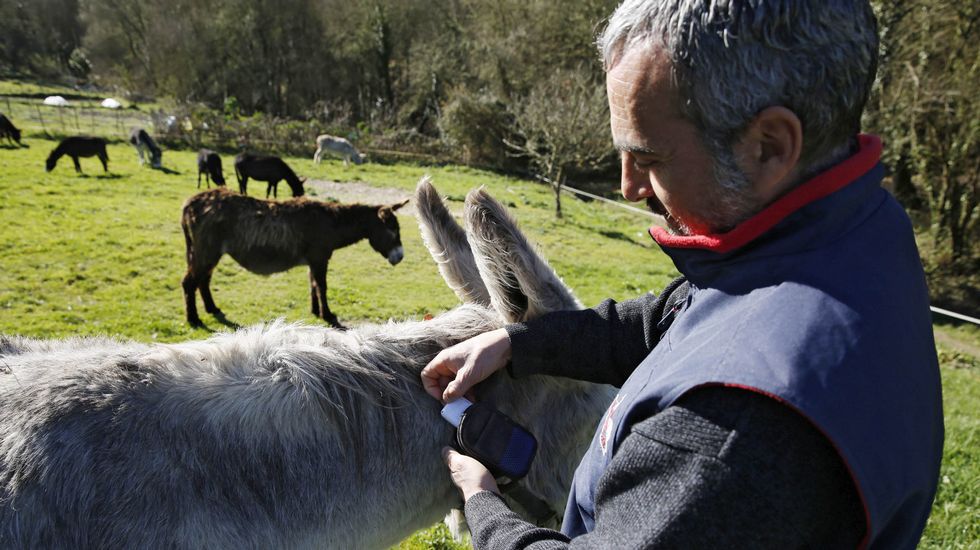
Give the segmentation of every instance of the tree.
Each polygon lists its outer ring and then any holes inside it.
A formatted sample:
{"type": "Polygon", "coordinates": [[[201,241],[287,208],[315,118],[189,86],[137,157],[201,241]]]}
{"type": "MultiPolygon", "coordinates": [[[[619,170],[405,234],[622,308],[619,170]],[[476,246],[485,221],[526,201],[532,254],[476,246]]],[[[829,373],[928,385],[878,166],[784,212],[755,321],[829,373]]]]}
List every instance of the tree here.
{"type": "Polygon", "coordinates": [[[516,101],[511,107],[517,124],[517,138],[505,140],[506,145],[517,155],[527,157],[537,176],[550,184],[555,196],[556,216],[561,218],[561,191],[570,168],[595,168],[613,153],[608,124],[608,110],[604,86],[594,80],[588,70],[580,67],[576,70],[559,70],[552,77],[539,80],[524,99],[516,101]]]}
{"type": "Polygon", "coordinates": [[[882,61],[877,89],[869,109],[871,126],[886,137],[888,159],[896,168],[896,173],[913,185],[918,197],[926,204],[930,221],[930,231],[935,249],[947,251],[953,262],[977,255],[975,238],[980,217],[980,95],[980,43],[974,38],[980,24],[980,3],[949,0],[898,0],[878,5],[882,39],[882,61]]]}

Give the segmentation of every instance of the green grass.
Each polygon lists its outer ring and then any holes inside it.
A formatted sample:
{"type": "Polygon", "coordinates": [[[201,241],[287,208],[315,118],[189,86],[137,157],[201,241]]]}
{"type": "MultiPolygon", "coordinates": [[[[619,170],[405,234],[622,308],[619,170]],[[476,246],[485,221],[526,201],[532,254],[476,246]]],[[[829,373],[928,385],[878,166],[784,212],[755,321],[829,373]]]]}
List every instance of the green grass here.
{"type": "MultiPolygon", "coordinates": [[[[144,341],[176,341],[208,337],[210,330],[189,328],[185,323],[180,282],[185,268],[183,239],[179,225],[181,204],[196,191],[195,153],[186,151],[166,151],[163,165],[179,173],[171,174],[138,167],[133,149],[122,144],[109,146],[111,175],[105,178],[96,159],[82,159],[85,176],[77,176],[67,158],[51,173],[43,172],[44,159],[56,143],[27,134],[28,148],[0,149],[0,332],[50,338],[77,335],[109,334],[144,341]]],[[[676,274],[672,265],[645,234],[646,219],[602,204],[563,199],[565,219],[555,220],[551,192],[544,186],[461,167],[424,168],[416,166],[368,164],[346,168],[332,160],[315,167],[308,158],[287,159],[300,175],[412,190],[421,174],[432,173],[436,187],[458,208],[467,191],[482,185],[510,208],[527,233],[585,304],[592,305],[607,297],[625,299],[666,284],[676,274]]],[[[405,260],[394,268],[363,242],[335,253],[327,276],[330,307],[345,324],[419,317],[453,308],[458,301],[442,282],[411,217],[401,216],[405,260]]],[[[968,351],[942,348],[947,433],[943,480],[922,546],[928,548],[970,548],[980,542],[980,418],[980,371],[977,358],[968,351]]],[[[291,321],[318,322],[309,312],[308,276],[302,267],[268,277],[253,276],[226,257],[218,267],[212,283],[216,302],[233,322],[246,325],[281,317],[291,321]]],[[[400,545],[402,549],[456,548],[442,527],[420,532],[400,545]]],[[[980,330],[943,325],[937,329],[974,349],[980,339],[980,330]]],[[[206,314],[202,318],[214,331],[226,328],[206,314]]],[[[226,172],[230,172],[230,158],[225,159],[226,172]]]]}
{"type": "Polygon", "coordinates": [[[36,95],[40,94],[51,95],[61,95],[72,94],[94,98],[98,97],[101,99],[100,93],[96,92],[77,90],[67,85],[55,83],[42,83],[32,80],[4,79],[0,79],[0,95],[36,95]]]}

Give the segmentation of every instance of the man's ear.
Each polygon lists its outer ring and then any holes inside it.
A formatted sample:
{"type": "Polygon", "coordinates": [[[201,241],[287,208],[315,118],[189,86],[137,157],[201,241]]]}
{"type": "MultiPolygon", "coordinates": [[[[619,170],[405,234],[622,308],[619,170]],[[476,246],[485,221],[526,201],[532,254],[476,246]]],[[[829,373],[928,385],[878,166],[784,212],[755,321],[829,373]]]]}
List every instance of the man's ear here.
{"type": "Polygon", "coordinates": [[[802,123],[794,112],[784,107],[774,106],[762,110],[749,124],[735,148],[736,157],[741,168],[752,183],[754,193],[762,204],[769,204],[789,190],[799,175],[798,165],[803,146],[802,123]]]}

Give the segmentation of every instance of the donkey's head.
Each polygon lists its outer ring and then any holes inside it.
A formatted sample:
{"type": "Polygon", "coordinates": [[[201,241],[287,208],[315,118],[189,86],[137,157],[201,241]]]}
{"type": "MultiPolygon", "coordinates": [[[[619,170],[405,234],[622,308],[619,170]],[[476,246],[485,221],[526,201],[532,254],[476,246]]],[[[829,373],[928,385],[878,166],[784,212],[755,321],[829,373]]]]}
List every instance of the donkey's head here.
{"type": "MultiPolygon", "coordinates": [[[[448,284],[463,301],[491,307],[503,323],[529,320],[552,311],[582,309],[582,305],[528,241],[504,207],[482,189],[470,192],[466,198],[463,215],[465,230],[453,218],[426,177],[418,183],[415,203],[424,241],[448,284]]],[[[526,488],[559,516],[564,508],[575,466],[591,440],[597,423],[613,396],[611,387],[554,377],[532,377],[516,380],[499,372],[474,388],[477,399],[489,403],[531,430],[539,441],[539,452],[524,483],[526,488]]],[[[546,525],[550,522],[540,505],[535,512],[528,509],[535,522],[546,525]]]]}
{"type": "Polygon", "coordinates": [[[61,151],[60,147],[52,151],[47,158],[45,164],[45,170],[50,173],[55,167],[59,159],[62,155],[61,151]]]}
{"type": "Polygon", "coordinates": [[[402,244],[400,240],[400,229],[395,211],[409,203],[407,199],[397,204],[377,206],[377,217],[370,220],[370,227],[368,231],[368,237],[371,247],[387,259],[391,265],[397,265],[403,258],[404,254],[402,244]]]}

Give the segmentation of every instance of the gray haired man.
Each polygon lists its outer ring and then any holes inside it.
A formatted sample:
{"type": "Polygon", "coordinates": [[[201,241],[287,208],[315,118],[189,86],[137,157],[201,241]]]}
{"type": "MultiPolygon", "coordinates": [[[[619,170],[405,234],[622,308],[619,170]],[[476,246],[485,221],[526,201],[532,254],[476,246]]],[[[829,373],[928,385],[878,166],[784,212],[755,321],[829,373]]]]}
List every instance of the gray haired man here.
{"type": "Polygon", "coordinates": [[[881,186],[880,139],[859,133],[861,114],[877,69],[876,21],[867,0],[627,0],[616,10],[601,38],[614,143],[622,155],[622,194],[631,201],[641,200],[666,217],[670,231],[654,228],[650,233],[684,276],[661,294],[618,303],[608,300],[592,310],[556,313],[487,333],[442,351],[421,373],[430,395],[449,401],[505,366],[513,377],[542,374],[572,377],[620,387],[575,475],[560,532],[535,527],[507,509],[492,478],[480,462],[447,450],[444,458],[466,502],[466,513],[477,548],[693,548],[718,547],[915,548],[924,527],[935,494],[943,443],[941,389],[923,274],[908,217],[881,186]]]}

